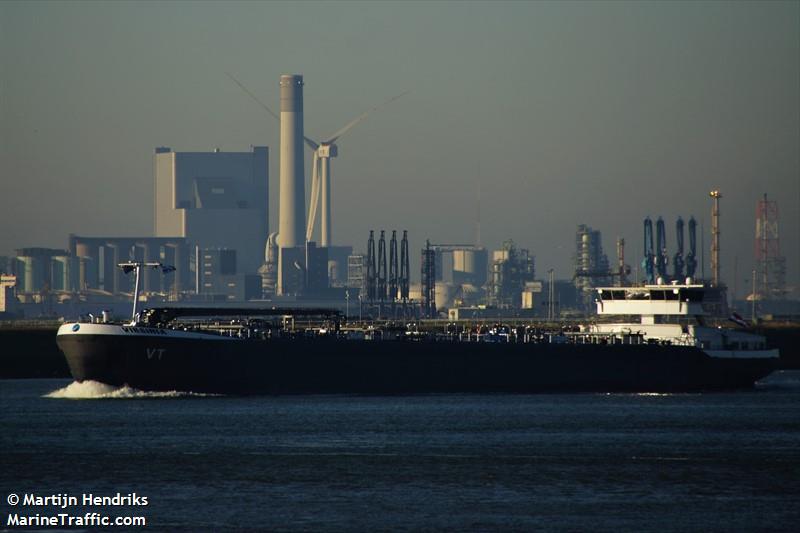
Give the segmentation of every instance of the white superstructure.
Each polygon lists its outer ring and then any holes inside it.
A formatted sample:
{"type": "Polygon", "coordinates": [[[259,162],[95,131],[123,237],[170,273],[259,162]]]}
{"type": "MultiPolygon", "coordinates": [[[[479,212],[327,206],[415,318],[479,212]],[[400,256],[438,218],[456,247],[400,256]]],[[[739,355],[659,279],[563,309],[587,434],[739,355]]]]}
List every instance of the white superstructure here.
{"type": "Polygon", "coordinates": [[[767,349],[765,337],[742,331],[726,328],[705,326],[703,322],[713,304],[706,299],[710,289],[702,284],[663,284],[634,287],[604,287],[596,289],[597,315],[614,315],[630,317],[640,317],[638,321],[593,324],[587,327],[587,332],[616,336],[620,339],[636,337],[646,342],[694,346],[700,348],[713,357],[736,358],[779,358],[778,349],[767,349]]]}

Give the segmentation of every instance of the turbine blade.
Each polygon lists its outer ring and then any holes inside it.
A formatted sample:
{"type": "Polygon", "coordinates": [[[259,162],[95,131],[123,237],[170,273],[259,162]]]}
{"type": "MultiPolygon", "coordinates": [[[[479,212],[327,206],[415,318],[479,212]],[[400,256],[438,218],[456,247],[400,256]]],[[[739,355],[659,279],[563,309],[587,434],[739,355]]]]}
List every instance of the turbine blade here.
{"type": "Polygon", "coordinates": [[[254,94],[250,91],[237,79],[230,73],[226,72],[226,75],[235,83],[249,96],[258,104],[268,113],[274,118],[280,122],[280,118],[254,94]]]}
{"type": "MultiPolygon", "coordinates": [[[[231,74],[226,72],[226,75],[259,105],[265,110],[274,118],[280,122],[280,117],[276,114],[257,97],[250,91],[237,79],[231,74]]],[[[313,150],[318,150],[319,144],[309,138],[304,136],[304,139],[307,145],[313,150]]]]}
{"type": "Polygon", "coordinates": [[[372,108],[366,111],[348,123],[342,128],[336,132],[327,140],[322,141],[327,144],[332,144],[340,137],[364,119],[371,113],[383,107],[409,93],[411,91],[407,91],[395,96],[372,108]]]}
{"type": "Polygon", "coordinates": [[[313,155],[312,164],[312,187],[309,205],[309,214],[307,223],[306,240],[310,241],[312,237],[314,228],[317,208],[319,201],[320,186],[319,181],[318,163],[319,163],[318,153],[316,150],[313,155]]]}

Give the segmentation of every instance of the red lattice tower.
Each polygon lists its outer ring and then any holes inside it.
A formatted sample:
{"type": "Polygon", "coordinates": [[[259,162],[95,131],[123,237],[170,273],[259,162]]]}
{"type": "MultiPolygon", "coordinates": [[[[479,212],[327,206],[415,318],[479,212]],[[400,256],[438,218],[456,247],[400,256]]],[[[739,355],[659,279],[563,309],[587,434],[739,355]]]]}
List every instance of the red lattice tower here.
{"type": "Polygon", "coordinates": [[[765,300],[782,298],[786,295],[785,280],[785,259],[780,253],[778,225],[778,209],[776,201],[769,201],[765,193],[763,198],[757,202],[756,213],[755,258],[757,273],[757,297],[765,300]]]}

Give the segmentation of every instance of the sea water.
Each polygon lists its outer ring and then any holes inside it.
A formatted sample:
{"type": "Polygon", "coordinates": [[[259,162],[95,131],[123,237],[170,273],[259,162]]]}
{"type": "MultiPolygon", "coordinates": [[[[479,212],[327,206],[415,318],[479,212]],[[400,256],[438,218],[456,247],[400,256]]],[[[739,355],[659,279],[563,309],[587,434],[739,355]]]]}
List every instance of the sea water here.
{"type": "Polygon", "coordinates": [[[384,396],[334,395],[232,397],[173,392],[153,393],[89,382],[80,384],[62,380],[0,380],[0,496],[3,510],[0,530],[17,528],[7,523],[10,515],[144,516],[147,526],[115,527],[115,531],[419,531],[541,531],[797,531],[800,523],[800,372],[779,372],[751,391],[706,394],[434,395],[384,396]],[[77,497],[41,505],[8,502],[11,495],[77,497]],[[123,504],[83,505],[86,494],[123,504]]]}

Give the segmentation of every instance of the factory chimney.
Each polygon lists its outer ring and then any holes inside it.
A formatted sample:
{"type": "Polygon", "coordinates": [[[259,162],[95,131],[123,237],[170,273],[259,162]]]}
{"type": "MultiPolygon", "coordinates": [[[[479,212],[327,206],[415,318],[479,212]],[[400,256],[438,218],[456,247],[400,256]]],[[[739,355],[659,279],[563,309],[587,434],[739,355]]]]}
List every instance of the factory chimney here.
{"type": "Polygon", "coordinates": [[[301,75],[282,75],[280,81],[280,155],[279,159],[280,181],[279,221],[278,244],[279,248],[278,261],[277,293],[281,295],[297,294],[305,288],[305,274],[299,266],[305,264],[305,248],[306,240],[303,232],[305,225],[305,183],[303,159],[303,99],[302,94],[303,80],[301,75]]]}
{"type": "Polygon", "coordinates": [[[719,205],[719,201],[722,196],[719,190],[713,190],[709,194],[713,199],[712,218],[712,230],[711,259],[712,281],[712,286],[717,287],[721,284],[720,273],[720,231],[719,220],[720,214],[719,205]]]}
{"type": "Polygon", "coordinates": [[[280,164],[279,241],[280,248],[296,247],[304,245],[305,213],[305,205],[303,151],[303,75],[282,75],[280,81],[280,164]]]}

